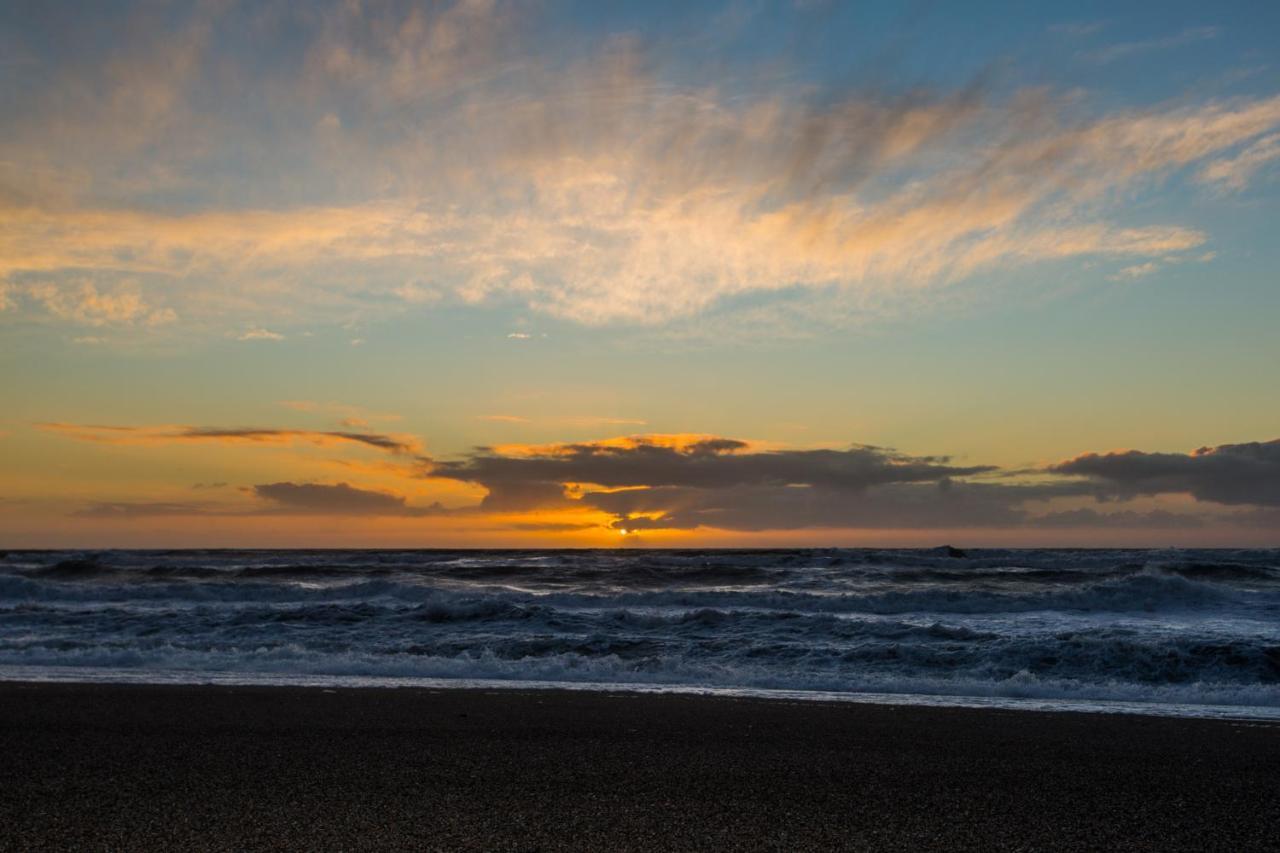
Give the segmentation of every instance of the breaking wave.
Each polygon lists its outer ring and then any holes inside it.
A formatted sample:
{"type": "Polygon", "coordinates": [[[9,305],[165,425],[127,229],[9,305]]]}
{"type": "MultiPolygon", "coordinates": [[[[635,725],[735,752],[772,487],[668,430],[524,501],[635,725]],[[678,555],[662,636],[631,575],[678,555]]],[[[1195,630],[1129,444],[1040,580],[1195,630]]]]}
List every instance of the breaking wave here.
{"type": "Polygon", "coordinates": [[[11,552],[0,560],[0,670],[8,677],[54,677],[69,671],[107,678],[181,673],[189,681],[236,675],[272,678],[456,679],[804,691],[833,694],[887,693],[939,697],[1000,697],[1274,708],[1280,716],[1280,553],[1273,551],[918,551],[808,550],[801,551],[343,552],[210,551],[69,553],[11,552]]]}

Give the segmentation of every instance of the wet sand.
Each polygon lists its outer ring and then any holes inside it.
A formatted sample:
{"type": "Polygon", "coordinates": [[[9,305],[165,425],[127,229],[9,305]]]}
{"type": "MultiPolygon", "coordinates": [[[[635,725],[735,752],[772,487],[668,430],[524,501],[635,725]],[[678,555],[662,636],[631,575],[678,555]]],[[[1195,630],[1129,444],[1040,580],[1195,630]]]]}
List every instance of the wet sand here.
{"type": "Polygon", "coordinates": [[[581,692],[55,685],[0,683],[0,849],[473,849],[482,850],[825,849],[1277,849],[1280,844],[1280,725],[1130,716],[927,708],[581,692]]]}

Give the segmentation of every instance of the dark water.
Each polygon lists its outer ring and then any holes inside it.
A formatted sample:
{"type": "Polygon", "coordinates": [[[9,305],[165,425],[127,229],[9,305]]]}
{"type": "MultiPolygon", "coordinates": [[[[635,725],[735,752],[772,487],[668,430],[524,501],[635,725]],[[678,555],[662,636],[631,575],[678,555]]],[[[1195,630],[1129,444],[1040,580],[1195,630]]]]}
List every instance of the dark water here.
{"type": "Polygon", "coordinates": [[[937,703],[1032,699],[1045,706],[1117,702],[1163,712],[1280,714],[1280,550],[976,550],[954,557],[941,550],[603,551],[207,551],[12,552],[0,562],[0,677],[199,682],[241,680],[292,683],[421,683],[425,679],[708,688],[742,692],[781,690],[812,696],[890,694],[937,703]]]}

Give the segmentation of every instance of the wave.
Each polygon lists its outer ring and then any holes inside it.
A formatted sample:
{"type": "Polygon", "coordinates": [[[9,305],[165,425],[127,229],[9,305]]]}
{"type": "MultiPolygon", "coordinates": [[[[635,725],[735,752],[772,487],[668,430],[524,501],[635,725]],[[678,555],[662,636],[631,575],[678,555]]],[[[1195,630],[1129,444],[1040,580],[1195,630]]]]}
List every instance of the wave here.
{"type": "Polygon", "coordinates": [[[782,583],[797,579],[833,583],[880,578],[898,583],[1081,582],[1153,571],[1177,574],[1194,579],[1280,581],[1280,550],[1208,551],[974,550],[959,558],[934,549],[895,551],[832,549],[807,549],[791,551],[657,551],[482,552],[426,551],[384,552],[348,551],[9,552],[1,561],[32,577],[91,580],[99,577],[297,579],[398,574],[412,577],[475,581],[517,579],[539,583],[574,583],[646,588],[653,586],[782,583]]]}
{"type": "Polygon", "coordinates": [[[1162,563],[1158,562],[1150,566],[1149,570],[1173,574],[1192,579],[1239,581],[1258,581],[1267,582],[1280,581],[1280,568],[1275,566],[1246,563],[1226,562],[1182,562],[1162,563]]]}
{"type": "Polygon", "coordinates": [[[28,572],[28,576],[40,578],[71,579],[99,577],[114,570],[92,558],[73,558],[59,561],[52,565],[39,567],[28,572]]]}
{"type": "Polygon", "coordinates": [[[1208,681],[1280,684],[1280,632],[1273,620],[1191,622],[1181,625],[1135,617],[1100,621],[1084,617],[1057,616],[1035,620],[957,616],[947,621],[919,614],[895,617],[707,608],[659,611],[633,608],[565,609],[483,596],[457,596],[410,606],[365,602],[270,605],[135,608],[122,605],[75,611],[51,604],[21,604],[2,612],[7,631],[0,638],[0,663],[18,663],[31,653],[77,654],[114,649],[144,656],[160,648],[237,656],[248,664],[283,647],[304,651],[319,658],[361,651],[381,658],[449,658],[485,655],[537,666],[542,658],[571,654],[583,659],[612,658],[645,672],[714,664],[726,673],[776,670],[780,677],[825,677],[852,684],[867,676],[940,674],[1001,681],[1023,672],[1089,682],[1112,680],[1152,684],[1208,681]]]}
{"type": "Polygon", "coordinates": [[[412,578],[339,574],[324,578],[328,583],[278,583],[259,577],[252,581],[235,577],[178,582],[157,578],[148,583],[113,583],[111,577],[99,574],[97,583],[67,582],[65,575],[0,575],[0,601],[52,601],[94,603],[165,601],[196,603],[219,602],[226,603],[394,600],[409,603],[446,601],[459,595],[487,594],[516,603],[539,603],[562,608],[604,607],[755,608],[798,612],[892,614],[917,612],[966,614],[1031,612],[1047,610],[1109,613],[1174,611],[1245,605],[1280,608],[1280,589],[1251,589],[1160,571],[1145,571],[1134,575],[1076,584],[1029,584],[1018,587],[930,585],[900,588],[877,584],[862,592],[818,592],[770,588],[722,589],[688,589],[614,592],[542,591],[521,587],[489,586],[462,593],[412,578]]]}
{"type": "Polygon", "coordinates": [[[513,682],[542,681],[607,684],[690,685],[725,688],[947,696],[975,696],[1077,700],[1089,699],[1165,704],[1231,705],[1280,708],[1280,683],[1215,677],[1218,673],[1207,669],[1203,677],[1172,682],[1137,681],[1119,677],[1083,679],[1022,669],[994,675],[966,672],[948,674],[886,670],[854,673],[736,663],[731,666],[718,661],[637,657],[633,647],[560,649],[545,647],[542,654],[517,656],[498,650],[469,650],[454,654],[436,654],[422,648],[417,654],[388,655],[380,653],[344,651],[321,655],[298,645],[202,650],[171,644],[161,644],[145,649],[126,647],[68,647],[6,651],[0,658],[0,667],[68,667],[109,671],[148,669],[187,672],[187,680],[201,680],[201,674],[237,672],[428,679],[489,679],[513,682]]]}
{"type": "Polygon", "coordinates": [[[0,666],[110,673],[187,672],[192,680],[250,672],[269,677],[478,679],[807,691],[1261,705],[1280,708],[1280,551],[1030,551],[990,549],[953,552],[816,549],[787,551],[560,552],[346,551],[9,552],[0,558],[0,666]]]}
{"type": "MultiPolygon", "coordinates": [[[[621,594],[615,600],[626,605],[722,606],[757,607],[814,612],[892,614],[917,612],[970,614],[985,613],[1018,613],[1044,610],[1104,612],[1150,612],[1205,607],[1247,601],[1280,604],[1280,594],[1248,594],[1209,583],[1152,573],[1070,587],[1052,587],[1013,592],[985,589],[928,588],[862,593],[819,594],[781,591],[757,592],[677,592],[621,594]]],[[[558,597],[565,604],[581,602],[581,598],[558,597]]]]}

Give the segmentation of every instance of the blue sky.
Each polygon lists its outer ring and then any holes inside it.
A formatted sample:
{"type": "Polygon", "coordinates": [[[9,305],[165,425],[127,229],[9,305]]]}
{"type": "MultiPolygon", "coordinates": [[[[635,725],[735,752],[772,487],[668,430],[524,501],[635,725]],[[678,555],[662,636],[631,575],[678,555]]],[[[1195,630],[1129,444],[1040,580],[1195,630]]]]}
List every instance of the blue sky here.
{"type": "Polygon", "coordinates": [[[0,338],[6,413],[0,417],[0,532],[23,544],[311,542],[324,515],[332,543],[594,544],[602,541],[739,543],[1078,542],[1274,543],[1270,481],[1280,467],[1275,393],[1280,136],[1280,9],[1273,4],[523,4],[468,3],[12,4],[0,12],[0,338]],[[683,470],[794,462],[811,479],[707,484],[493,480],[494,459],[546,458],[542,467],[503,463],[503,476],[542,477],[584,445],[597,457],[673,453],[683,470]],[[910,471],[911,460],[944,457],[970,475],[934,471],[924,480],[848,479],[831,495],[812,463],[910,471]],[[351,495],[352,488],[389,497],[383,514],[370,502],[285,505],[278,495],[351,495]],[[1250,499],[1211,500],[1224,471],[1261,484],[1250,499]],[[406,454],[329,434],[356,429],[404,438],[406,454]],[[786,488],[806,490],[824,508],[807,524],[786,488]],[[620,512],[600,496],[621,487],[645,498],[620,512]],[[1166,471],[1134,481],[1124,452],[1166,471]],[[1090,452],[1118,467],[1062,466],[1090,452]],[[305,492],[257,488],[279,482],[321,487],[305,492]],[[696,436],[738,439],[743,446],[708,445],[696,436]]]}

